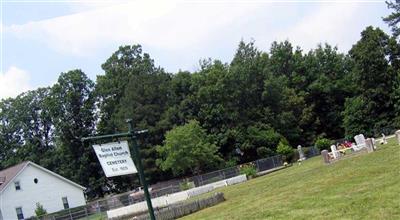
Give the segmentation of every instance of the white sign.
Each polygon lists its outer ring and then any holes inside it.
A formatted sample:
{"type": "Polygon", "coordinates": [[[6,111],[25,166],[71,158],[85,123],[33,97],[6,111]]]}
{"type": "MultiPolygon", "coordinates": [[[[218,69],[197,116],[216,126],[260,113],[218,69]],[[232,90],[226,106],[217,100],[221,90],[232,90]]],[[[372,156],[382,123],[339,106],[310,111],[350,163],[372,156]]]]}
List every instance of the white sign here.
{"type": "Polygon", "coordinates": [[[131,157],[127,141],[122,141],[118,142],[112,142],[104,144],[98,145],[93,145],[93,147],[102,167],[104,172],[107,177],[110,177],[130,174],[137,173],[137,170],[135,166],[131,157]]]}

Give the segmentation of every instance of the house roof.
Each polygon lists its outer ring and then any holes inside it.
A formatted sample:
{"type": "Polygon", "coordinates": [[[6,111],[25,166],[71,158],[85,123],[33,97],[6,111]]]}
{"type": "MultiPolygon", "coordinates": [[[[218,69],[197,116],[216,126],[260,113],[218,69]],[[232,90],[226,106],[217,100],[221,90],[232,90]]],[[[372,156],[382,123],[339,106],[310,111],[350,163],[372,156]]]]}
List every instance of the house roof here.
{"type": "Polygon", "coordinates": [[[29,161],[25,161],[21,163],[8,168],[0,171],[0,193],[8,184],[25,166],[28,162],[29,161]]]}
{"type": "Polygon", "coordinates": [[[7,186],[11,182],[29,165],[31,165],[43,171],[60,179],[83,190],[87,189],[86,188],[72,181],[65,178],[60,175],[53,172],[30,161],[24,161],[24,162],[0,171],[0,182],[4,182],[0,185],[0,194],[7,186]]]}

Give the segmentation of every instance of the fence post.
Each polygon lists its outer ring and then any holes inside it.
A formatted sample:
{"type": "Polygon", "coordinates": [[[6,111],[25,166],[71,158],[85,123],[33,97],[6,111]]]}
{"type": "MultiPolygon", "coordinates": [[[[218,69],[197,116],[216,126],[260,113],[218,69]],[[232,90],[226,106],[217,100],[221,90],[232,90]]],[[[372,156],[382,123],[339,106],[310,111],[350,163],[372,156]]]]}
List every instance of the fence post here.
{"type": "Polygon", "coordinates": [[[259,163],[259,160],[256,160],[256,165],[257,169],[256,167],[257,172],[258,172],[262,171],[260,169],[259,163]]]}
{"type": "Polygon", "coordinates": [[[85,216],[87,219],[88,216],[87,207],[85,207],[84,211],[85,209],[85,216]]]}
{"type": "Polygon", "coordinates": [[[73,220],[72,213],[71,215],[71,211],[72,210],[68,209],[69,215],[71,220],[73,220]]]}
{"type": "Polygon", "coordinates": [[[219,170],[219,174],[221,178],[221,180],[224,180],[225,178],[224,171],[219,170]]]}
{"type": "Polygon", "coordinates": [[[97,201],[96,204],[96,212],[100,212],[101,210],[100,211],[99,201],[97,201]]]}
{"type": "Polygon", "coordinates": [[[275,168],[276,167],[275,162],[275,158],[277,156],[274,156],[273,158],[272,156],[273,168],[275,168]]]}

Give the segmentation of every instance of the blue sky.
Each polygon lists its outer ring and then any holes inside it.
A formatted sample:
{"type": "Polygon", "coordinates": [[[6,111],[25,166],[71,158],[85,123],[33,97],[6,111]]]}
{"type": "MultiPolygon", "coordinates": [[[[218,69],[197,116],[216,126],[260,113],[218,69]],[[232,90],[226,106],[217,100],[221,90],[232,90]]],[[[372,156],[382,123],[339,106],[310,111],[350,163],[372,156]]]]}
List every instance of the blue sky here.
{"type": "Polygon", "coordinates": [[[286,1],[252,0],[248,1],[224,0],[149,0],[115,1],[107,0],[93,1],[1,0],[2,8],[2,49],[2,64],[0,74],[0,98],[13,97],[26,90],[53,85],[60,73],[77,68],[81,69],[94,81],[97,75],[102,74],[101,64],[121,45],[132,44],[141,44],[145,52],[149,53],[156,63],[170,72],[175,72],[180,69],[192,71],[196,70],[200,59],[210,57],[229,63],[241,38],[246,41],[255,40],[257,46],[266,52],[273,41],[287,40],[307,51],[313,48],[319,43],[327,43],[338,46],[340,51],[347,52],[358,39],[362,30],[369,25],[377,26],[389,33],[389,29],[382,21],[381,17],[390,14],[384,1],[286,1]]]}

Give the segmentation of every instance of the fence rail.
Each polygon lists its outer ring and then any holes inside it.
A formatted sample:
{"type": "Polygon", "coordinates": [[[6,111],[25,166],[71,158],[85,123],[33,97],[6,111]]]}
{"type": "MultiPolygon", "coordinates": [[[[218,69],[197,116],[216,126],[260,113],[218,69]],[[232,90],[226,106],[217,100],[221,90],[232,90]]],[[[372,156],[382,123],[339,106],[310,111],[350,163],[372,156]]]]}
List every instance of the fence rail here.
{"type": "MultiPolygon", "coordinates": [[[[109,210],[134,204],[145,200],[144,195],[140,194],[133,196],[134,191],[130,191],[122,194],[117,195],[101,200],[91,202],[84,206],[74,208],[55,213],[45,215],[37,218],[41,220],[83,220],[92,215],[106,215],[103,213],[109,210]]],[[[183,191],[181,184],[184,182],[193,182],[196,187],[202,186],[211,183],[240,175],[240,165],[223,169],[199,175],[181,179],[168,181],[152,185],[155,189],[150,192],[152,198],[156,198],[165,195],[183,191]]],[[[283,165],[283,160],[281,155],[277,155],[271,157],[265,158],[250,162],[255,165],[257,172],[261,172],[279,167],[283,165]]],[[[319,151],[314,148],[305,149],[305,154],[308,158],[319,155],[319,151]]]]}

